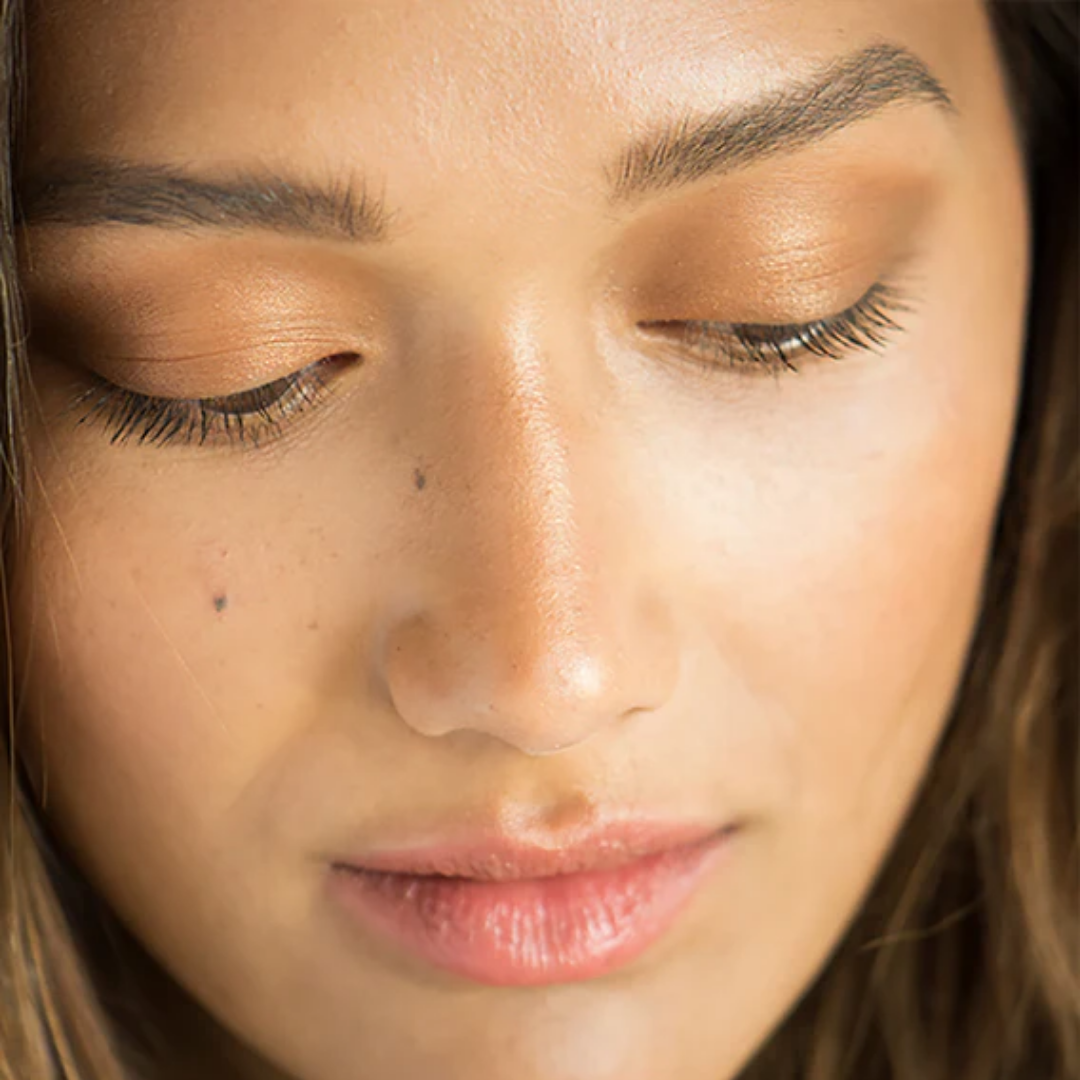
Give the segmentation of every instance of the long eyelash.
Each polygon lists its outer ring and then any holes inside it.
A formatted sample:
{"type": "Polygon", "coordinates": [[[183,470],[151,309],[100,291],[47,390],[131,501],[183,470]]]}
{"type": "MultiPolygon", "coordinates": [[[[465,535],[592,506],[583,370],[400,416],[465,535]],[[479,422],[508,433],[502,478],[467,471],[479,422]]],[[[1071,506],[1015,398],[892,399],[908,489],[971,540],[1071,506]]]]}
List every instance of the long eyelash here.
{"type": "Polygon", "coordinates": [[[662,322],[645,324],[645,328],[660,330],[673,336],[692,353],[702,354],[709,365],[725,360],[732,366],[748,364],[772,371],[798,371],[795,360],[803,354],[838,360],[852,352],[863,350],[875,351],[884,347],[891,335],[904,329],[895,317],[910,310],[904,296],[893,286],[881,282],[875,285],[853,306],[838,315],[806,323],[772,324],[723,324],[704,321],[688,322],[662,322]]]}
{"type": "Polygon", "coordinates": [[[98,422],[104,425],[112,444],[164,445],[174,443],[202,445],[219,437],[231,443],[258,445],[267,437],[277,434],[282,423],[320,400],[327,386],[330,368],[357,361],[358,357],[351,353],[332,356],[268,384],[232,395],[197,399],[171,399],[145,395],[113,384],[95,375],[94,384],[72,404],[79,413],[79,423],[98,422]]]}
{"type": "MultiPolygon", "coordinates": [[[[168,399],[141,394],[94,376],[94,384],[72,404],[80,413],[79,424],[98,420],[106,426],[112,444],[164,445],[175,442],[202,445],[219,434],[231,442],[259,444],[263,437],[275,434],[283,422],[318,401],[326,389],[328,368],[359,361],[357,354],[345,353],[325,358],[298,372],[253,389],[228,396],[196,399],[168,399]]],[[[891,334],[903,330],[894,315],[911,309],[895,287],[880,282],[852,307],[838,315],[806,323],[774,324],[723,324],[705,321],[660,321],[641,324],[643,329],[673,334],[691,353],[704,354],[711,365],[724,358],[732,365],[751,364],[767,370],[798,370],[793,360],[802,353],[838,360],[853,351],[882,349],[891,334]]]]}

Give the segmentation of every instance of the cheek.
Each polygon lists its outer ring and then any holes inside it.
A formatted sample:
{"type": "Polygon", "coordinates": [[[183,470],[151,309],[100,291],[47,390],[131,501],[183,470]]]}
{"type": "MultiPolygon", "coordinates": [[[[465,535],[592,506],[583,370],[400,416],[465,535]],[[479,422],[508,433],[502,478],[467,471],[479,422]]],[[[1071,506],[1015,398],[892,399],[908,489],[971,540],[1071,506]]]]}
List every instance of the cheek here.
{"type": "Polygon", "coordinates": [[[49,807],[91,872],[129,886],[170,862],[169,848],[182,847],[184,860],[213,858],[220,845],[220,823],[230,815],[243,829],[245,800],[253,780],[291,738],[302,679],[299,668],[317,604],[302,569],[320,543],[312,529],[291,528],[286,516],[253,500],[223,499],[203,516],[191,512],[202,500],[186,497],[183,484],[114,482],[107,474],[70,485],[47,466],[42,469],[44,484],[27,516],[33,527],[20,566],[15,621],[18,644],[28,661],[27,754],[43,781],[49,807]],[[264,543],[265,532],[243,527],[254,518],[277,537],[272,548],[264,543]],[[121,837],[123,843],[102,847],[102,836],[121,837]]]}
{"type": "Polygon", "coordinates": [[[694,619],[713,646],[713,692],[762,765],[740,792],[751,806],[763,783],[800,836],[838,825],[877,850],[885,844],[922,771],[949,710],[973,630],[1011,438],[1021,356],[1024,266],[993,261],[983,277],[959,274],[959,266],[977,264],[979,237],[969,228],[941,246],[919,285],[920,303],[885,353],[842,361],[829,369],[812,366],[747,392],[744,408],[719,410],[707,419],[668,425],[663,440],[671,456],[658,519],[695,542],[678,554],[694,619]]]}

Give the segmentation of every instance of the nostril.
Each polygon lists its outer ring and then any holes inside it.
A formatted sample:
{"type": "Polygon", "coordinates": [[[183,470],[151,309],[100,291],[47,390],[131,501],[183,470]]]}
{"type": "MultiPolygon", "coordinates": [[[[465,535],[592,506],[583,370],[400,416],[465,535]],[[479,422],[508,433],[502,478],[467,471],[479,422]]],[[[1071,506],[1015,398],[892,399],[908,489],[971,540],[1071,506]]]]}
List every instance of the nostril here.
{"type": "MultiPolygon", "coordinates": [[[[392,707],[407,726],[428,737],[440,737],[458,731],[480,732],[534,757],[558,753],[577,746],[630,715],[655,709],[670,691],[665,652],[638,627],[637,648],[623,647],[614,630],[606,635],[597,627],[585,633],[543,634],[535,623],[500,626],[497,633],[491,624],[449,609],[439,619],[429,613],[401,622],[387,636],[383,653],[384,677],[392,707]]],[[[622,619],[617,624],[625,634],[628,620],[622,619]]]]}

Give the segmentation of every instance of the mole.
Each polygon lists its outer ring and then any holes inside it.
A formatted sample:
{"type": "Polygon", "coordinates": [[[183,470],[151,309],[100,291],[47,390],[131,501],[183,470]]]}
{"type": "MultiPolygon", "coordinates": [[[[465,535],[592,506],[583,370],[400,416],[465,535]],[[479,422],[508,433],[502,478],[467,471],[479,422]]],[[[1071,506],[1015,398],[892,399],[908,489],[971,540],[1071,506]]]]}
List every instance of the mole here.
{"type": "Polygon", "coordinates": [[[214,596],[213,601],[214,610],[219,613],[224,611],[228,605],[228,597],[224,594],[219,594],[214,596]]]}
{"type": "Polygon", "coordinates": [[[422,491],[426,484],[426,476],[420,468],[414,468],[414,482],[418,491],[422,491]]]}

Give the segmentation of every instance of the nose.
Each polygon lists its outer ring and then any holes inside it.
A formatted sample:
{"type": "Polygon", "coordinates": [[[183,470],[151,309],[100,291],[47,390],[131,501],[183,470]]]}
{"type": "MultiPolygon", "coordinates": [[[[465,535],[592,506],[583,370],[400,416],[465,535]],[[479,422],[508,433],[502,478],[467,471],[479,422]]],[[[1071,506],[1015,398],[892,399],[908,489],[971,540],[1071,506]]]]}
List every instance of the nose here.
{"type": "Polygon", "coordinates": [[[421,562],[413,578],[411,601],[384,633],[382,663],[385,684],[397,714],[415,731],[431,738],[462,731],[481,733],[531,755],[549,754],[577,746],[626,716],[659,708],[670,695],[677,677],[679,651],[672,619],[652,573],[616,453],[595,419],[595,382],[548,362],[529,334],[500,348],[473,352],[443,389],[447,395],[426,442],[438,464],[421,499],[426,499],[421,562]]]}

